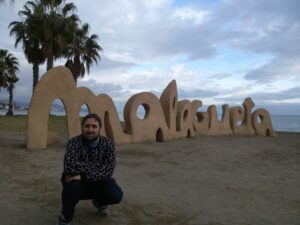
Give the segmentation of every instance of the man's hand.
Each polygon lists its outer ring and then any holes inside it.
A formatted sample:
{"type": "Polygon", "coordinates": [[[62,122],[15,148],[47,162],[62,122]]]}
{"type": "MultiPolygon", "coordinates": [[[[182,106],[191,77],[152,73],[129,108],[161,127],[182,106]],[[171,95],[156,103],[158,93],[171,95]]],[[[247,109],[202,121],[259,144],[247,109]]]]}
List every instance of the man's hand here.
{"type": "Polygon", "coordinates": [[[66,176],[65,178],[65,182],[68,183],[72,181],[73,180],[81,180],[81,176],[79,175],[75,175],[77,176],[66,176]]]}

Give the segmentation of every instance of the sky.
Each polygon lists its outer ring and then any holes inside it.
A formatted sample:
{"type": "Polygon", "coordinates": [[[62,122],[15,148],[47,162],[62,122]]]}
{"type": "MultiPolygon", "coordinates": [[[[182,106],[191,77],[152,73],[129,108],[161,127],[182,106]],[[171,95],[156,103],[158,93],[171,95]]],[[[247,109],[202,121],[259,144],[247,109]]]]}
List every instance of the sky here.
{"type": "MultiPolygon", "coordinates": [[[[92,66],[90,73],[78,82],[78,86],[84,86],[90,88],[95,94],[106,93],[112,98],[119,112],[123,109],[126,102],[132,95],[145,91],[150,91],[159,97],[162,92],[173,79],[177,81],[178,99],[201,100],[205,106],[228,104],[232,106],[241,105],[246,97],[251,97],[257,108],[265,108],[273,115],[300,115],[300,0],[253,0],[249,1],[241,0],[103,0],[76,0],[77,11],[82,23],[90,23],[90,34],[95,34],[99,36],[98,42],[103,49],[100,63],[92,66]]],[[[12,6],[8,3],[0,5],[0,48],[7,49],[19,59],[20,63],[19,81],[15,88],[15,102],[30,102],[32,86],[32,66],[26,60],[20,44],[18,48],[14,47],[15,37],[9,35],[8,24],[12,21],[22,19],[17,15],[26,1],[18,0],[12,6]]],[[[7,94],[3,89],[0,93],[0,100],[9,98],[7,94]]],[[[65,58],[54,62],[55,66],[65,64],[65,58]]],[[[40,71],[40,75],[45,74],[45,64],[40,71]]]]}

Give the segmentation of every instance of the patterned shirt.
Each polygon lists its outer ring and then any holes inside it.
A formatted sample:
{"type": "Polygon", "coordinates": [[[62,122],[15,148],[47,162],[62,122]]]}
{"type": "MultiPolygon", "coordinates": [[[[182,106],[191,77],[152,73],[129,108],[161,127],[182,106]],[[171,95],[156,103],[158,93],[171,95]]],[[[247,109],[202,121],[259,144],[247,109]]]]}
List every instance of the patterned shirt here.
{"type": "Polygon", "coordinates": [[[89,181],[93,181],[100,180],[104,178],[111,177],[115,166],[115,153],[114,146],[112,140],[106,137],[100,136],[98,145],[93,148],[88,145],[82,135],[79,135],[69,140],[67,146],[66,152],[64,158],[64,170],[62,176],[62,180],[67,175],[71,176],[80,175],[83,180],[89,181]]]}

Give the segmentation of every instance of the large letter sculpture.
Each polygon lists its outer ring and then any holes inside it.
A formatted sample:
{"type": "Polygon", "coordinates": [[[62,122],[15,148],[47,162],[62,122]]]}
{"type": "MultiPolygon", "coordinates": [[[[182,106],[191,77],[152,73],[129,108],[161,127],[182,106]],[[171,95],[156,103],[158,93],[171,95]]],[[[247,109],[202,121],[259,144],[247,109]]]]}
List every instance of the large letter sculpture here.
{"type": "Polygon", "coordinates": [[[47,148],[49,111],[52,104],[55,99],[60,99],[63,103],[65,110],[67,119],[68,137],[70,138],[80,134],[80,110],[83,104],[87,105],[89,112],[97,113],[101,117],[103,128],[100,134],[112,138],[115,143],[126,143],[146,141],[159,141],[170,140],[173,138],[198,136],[203,135],[250,135],[275,136],[270,116],[268,112],[264,109],[258,109],[251,114],[254,104],[250,98],[246,98],[242,107],[235,107],[229,108],[228,104],[222,106],[223,110],[222,120],[218,121],[216,106],[214,105],[209,106],[207,112],[197,110],[202,106],[202,101],[198,100],[191,101],[187,100],[178,100],[176,80],[171,81],[159,98],[149,92],[145,92],[136,94],[129,99],[125,105],[124,110],[124,131],[121,125],[114,103],[111,98],[105,94],[96,95],[87,88],[83,87],[77,88],[71,72],[66,68],[61,66],[49,70],[41,79],[36,87],[31,100],[28,116],[27,141],[27,149],[47,148]],[[139,118],[137,114],[139,105],[143,107],[145,111],[145,118],[139,118]]]}

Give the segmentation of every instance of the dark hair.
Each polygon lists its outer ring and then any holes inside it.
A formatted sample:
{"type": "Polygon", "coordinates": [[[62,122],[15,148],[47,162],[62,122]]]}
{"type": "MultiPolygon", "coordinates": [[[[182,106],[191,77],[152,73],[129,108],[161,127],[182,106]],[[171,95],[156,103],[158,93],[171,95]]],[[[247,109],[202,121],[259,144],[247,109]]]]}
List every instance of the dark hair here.
{"type": "Polygon", "coordinates": [[[81,126],[82,128],[84,123],[87,119],[91,118],[95,119],[98,123],[101,128],[102,126],[101,119],[100,118],[97,114],[93,113],[91,113],[87,115],[82,119],[81,126]]]}

